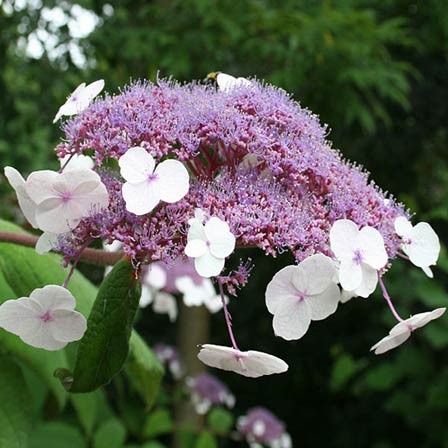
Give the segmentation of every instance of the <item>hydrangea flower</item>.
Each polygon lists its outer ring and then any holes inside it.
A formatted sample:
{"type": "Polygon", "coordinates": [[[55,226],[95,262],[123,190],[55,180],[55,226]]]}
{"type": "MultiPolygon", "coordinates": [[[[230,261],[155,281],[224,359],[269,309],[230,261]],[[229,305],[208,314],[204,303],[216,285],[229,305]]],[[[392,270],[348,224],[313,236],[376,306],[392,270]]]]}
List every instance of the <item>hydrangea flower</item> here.
{"type": "Polygon", "coordinates": [[[317,254],[309,257],[296,266],[288,266],[279,271],[267,286],[266,293],[266,304],[270,313],[274,315],[273,326],[275,334],[287,340],[299,339],[306,333],[312,320],[321,320],[326,318],[336,311],[340,298],[340,290],[333,280],[335,270],[333,261],[328,256],[317,254]]]}
{"type": "Polygon", "coordinates": [[[226,385],[213,375],[206,373],[200,373],[202,374],[187,378],[186,383],[190,390],[192,403],[197,413],[201,415],[206,414],[212,406],[218,406],[223,405],[232,409],[235,403],[235,398],[226,385]]]}
{"type": "Polygon", "coordinates": [[[390,330],[389,335],[385,337],[372,347],[371,350],[376,354],[382,354],[401,345],[408,339],[409,339],[413,331],[426,325],[431,321],[441,317],[445,312],[447,308],[438,308],[429,312],[419,313],[409,318],[398,323],[390,330]]]}
{"type": "MultiPolygon", "coordinates": [[[[168,293],[160,291],[153,295],[151,302],[154,312],[160,314],[167,314],[171,322],[173,322],[177,319],[178,311],[177,301],[176,301],[175,297],[168,293]]],[[[142,306],[142,300],[139,305],[142,306]]]]}
{"type": "Polygon", "coordinates": [[[46,170],[31,173],[26,182],[26,192],[36,205],[35,216],[38,227],[45,232],[58,233],[66,232],[76,227],[82,219],[97,210],[107,207],[109,200],[108,193],[98,174],[91,170],[79,170],[60,173],[46,170]]]}
{"type": "Polygon", "coordinates": [[[379,231],[369,226],[365,226],[360,230],[354,222],[346,219],[342,219],[335,222],[331,228],[330,233],[330,239],[331,249],[340,263],[339,270],[339,280],[343,289],[347,291],[352,291],[357,295],[366,298],[375,290],[378,279],[377,271],[383,268],[387,263],[388,257],[385,248],[383,238],[379,231]]]}
{"type": "Polygon", "coordinates": [[[234,348],[210,344],[203,344],[197,357],[204,363],[209,366],[235,372],[247,377],[257,378],[261,376],[282,373],[288,370],[288,365],[281,359],[269,354],[253,350],[245,351],[241,351],[234,348]]]}
{"type": "Polygon", "coordinates": [[[398,217],[394,223],[396,232],[402,239],[402,243],[401,247],[404,253],[408,256],[410,261],[416,266],[421,268],[431,279],[433,276],[430,266],[436,264],[440,251],[440,243],[437,235],[429,224],[425,222],[420,222],[414,226],[404,217],[398,217]]]}
{"type": "Polygon", "coordinates": [[[264,407],[257,407],[249,410],[246,415],[238,419],[237,424],[239,433],[244,436],[251,447],[255,448],[261,445],[267,446],[271,448],[292,448],[292,443],[291,439],[285,428],[285,424],[264,407]]]}
{"type": "Polygon", "coordinates": [[[184,372],[184,368],[182,364],[178,350],[175,347],[161,343],[157,343],[153,348],[155,354],[160,361],[163,365],[167,366],[172,375],[174,379],[178,380],[183,376],[184,372]]]}
{"type": "Polygon", "coordinates": [[[104,80],[101,79],[93,82],[87,85],[84,83],[80,84],[69,96],[64,104],[59,109],[53,121],[54,124],[63,116],[70,116],[78,114],[87,108],[91,102],[104,88],[104,80]]]}
{"type": "Polygon", "coordinates": [[[94,162],[92,158],[86,155],[80,154],[75,154],[71,155],[67,154],[59,160],[61,168],[63,168],[63,171],[70,171],[82,169],[94,169],[94,162]]]}
{"type": "Polygon", "coordinates": [[[137,215],[145,215],[151,211],[162,201],[168,203],[174,203],[180,200],[187,194],[189,187],[189,176],[188,172],[182,163],[176,160],[169,159],[159,163],[156,168],[154,159],[143,147],[132,147],[119,160],[120,172],[122,176],[126,181],[123,185],[122,189],[123,197],[126,203],[126,210],[137,215]]]}
{"type": "Polygon", "coordinates": [[[0,327],[18,336],[27,344],[37,348],[41,348],[52,351],[61,349],[71,342],[81,339],[86,329],[86,319],[79,312],[75,311],[76,300],[66,288],[55,285],[48,285],[42,288],[35,289],[30,296],[4,302],[0,307],[0,327]]]}
{"type": "Polygon", "coordinates": [[[234,251],[236,239],[226,222],[216,217],[210,217],[204,225],[201,218],[197,213],[194,218],[189,220],[189,229],[187,237],[187,244],[185,248],[185,254],[190,257],[194,258],[196,271],[202,276],[206,278],[219,275],[223,268],[225,263],[225,259],[234,251]]]}
{"type": "Polygon", "coordinates": [[[216,76],[216,81],[219,89],[224,92],[228,92],[234,88],[240,86],[250,86],[251,82],[247,79],[242,77],[237,78],[231,75],[219,72],[216,76]]]}

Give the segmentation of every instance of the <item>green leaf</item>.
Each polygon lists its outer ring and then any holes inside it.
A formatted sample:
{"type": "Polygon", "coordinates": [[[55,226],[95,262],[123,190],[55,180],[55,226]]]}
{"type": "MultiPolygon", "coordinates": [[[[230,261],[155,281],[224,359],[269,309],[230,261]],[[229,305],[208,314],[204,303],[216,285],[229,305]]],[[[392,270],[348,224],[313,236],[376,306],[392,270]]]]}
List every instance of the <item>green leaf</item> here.
{"type": "Polygon", "coordinates": [[[85,433],[90,436],[92,433],[99,419],[100,407],[104,400],[103,391],[98,390],[93,392],[84,394],[74,394],[70,395],[70,400],[77,414],[78,418],[85,433]]]}
{"type": "Polygon", "coordinates": [[[26,383],[19,366],[10,358],[3,355],[0,360],[0,447],[5,448],[28,448],[27,441],[29,432],[31,428],[31,409],[29,405],[31,397],[28,391],[26,383]]]}
{"type": "Polygon", "coordinates": [[[161,409],[157,409],[148,416],[143,429],[143,437],[146,439],[153,438],[159,435],[164,434],[171,432],[173,426],[173,422],[170,413],[167,409],[159,408],[161,409]]]}
{"type": "Polygon", "coordinates": [[[79,430],[75,426],[60,422],[46,422],[38,425],[31,435],[29,445],[27,448],[76,448],[87,448],[87,444],[79,430]]]}
{"type": "Polygon", "coordinates": [[[95,433],[93,441],[93,448],[121,448],[126,438],[126,429],[118,419],[113,418],[103,422],[95,433]]]}
{"type": "Polygon", "coordinates": [[[216,448],[218,447],[216,439],[213,435],[208,432],[202,432],[204,433],[200,434],[196,442],[195,447],[196,448],[216,448]]]}
{"type": "Polygon", "coordinates": [[[234,417],[230,412],[223,408],[218,407],[213,409],[209,414],[207,419],[208,425],[212,431],[222,434],[228,433],[231,429],[233,425],[234,421],[234,417]]]}
{"type": "Polygon", "coordinates": [[[96,299],[88,319],[86,332],[80,342],[73,377],[73,381],[69,389],[72,392],[88,392],[108,383],[122,368],[129,352],[129,340],[131,335],[133,322],[140,298],[140,286],[134,275],[134,268],[129,260],[123,260],[117,263],[101,285],[96,299]]]}

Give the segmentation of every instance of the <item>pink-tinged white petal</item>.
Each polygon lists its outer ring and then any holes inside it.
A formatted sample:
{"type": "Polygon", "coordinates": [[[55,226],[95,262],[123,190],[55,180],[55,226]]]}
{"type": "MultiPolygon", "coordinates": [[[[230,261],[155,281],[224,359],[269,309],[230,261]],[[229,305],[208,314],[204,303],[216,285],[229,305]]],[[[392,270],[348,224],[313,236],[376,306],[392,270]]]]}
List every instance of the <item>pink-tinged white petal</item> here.
{"type": "Polygon", "coordinates": [[[216,258],[224,258],[230,255],[234,251],[236,240],[234,235],[230,232],[228,224],[224,221],[216,217],[213,217],[209,219],[204,228],[207,239],[210,244],[210,251],[216,258]]]}
{"type": "Polygon", "coordinates": [[[35,216],[36,207],[36,203],[32,200],[26,190],[26,184],[24,179],[18,171],[12,167],[5,167],[4,172],[5,176],[12,187],[15,190],[20,208],[25,217],[32,227],[37,228],[37,224],[35,216]]]}
{"type": "Polygon", "coordinates": [[[36,243],[35,248],[36,252],[40,255],[47,253],[56,248],[59,240],[60,234],[52,233],[48,232],[44,232],[39,238],[36,243]]]}
{"type": "Polygon", "coordinates": [[[207,252],[205,254],[195,259],[194,263],[196,271],[199,275],[205,278],[213,277],[219,275],[224,267],[225,261],[223,258],[218,258],[214,257],[211,253],[207,252]]]}
{"type": "Polygon", "coordinates": [[[158,187],[155,182],[145,181],[137,184],[125,183],[122,187],[122,194],[125,201],[127,211],[139,216],[144,215],[152,211],[160,202],[160,196],[158,187]]]}
{"type": "Polygon", "coordinates": [[[87,328],[87,322],[84,316],[78,312],[60,309],[56,309],[52,314],[52,319],[47,324],[49,332],[54,339],[61,342],[68,343],[74,341],[80,340],[84,334],[87,328]]]}
{"type": "Polygon", "coordinates": [[[428,266],[423,266],[425,267],[421,267],[422,271],[424,272],[427,277],[432,278],[434,277],[433,273],[430,267],[428,266]]]}
{"type": "Polygon", "coordinates": [[[250,351],[244,352],[228,347],[209,344],[204,344],[201,347],[198,357],[203,363],[211,367],[219,368],[228,371],[232,371],[248,377],[256,378],[265,375],[287,372],[288,365],[282,360],[274,356],[262,352],[254,351],[250,351]]]}
{"type": "Polygon", "coordinates": [[[195,258],[200,257],[207,253],[208,251],[207,243],[205,241],[198,239],[193,239],[189,241],[188,241],[186,246],[184,250],[185,254],[189,257],[195,258]]]}
{"type": "Polygon", "coordinates": [[[371,347],[370,351],[374,351],[376,355],[382,354],[397,347],[405,342],[411,336],[411,331],[404,325],[397,324],[401,325],[392,333],[380,340],[378,343],[371,347]]]}
{"type": "Polygon", "coordinates": [[[344,304],[351,300],[352,298],[357,297],[356,293],[353,291],[347,291],[343,290],[341,291],[340,302],[344,304]]]}
{"type": "Polygon", "coordinates": [[[64,310],[73,311],[76,305],[76,301],[73,295],[64,287],[57,285],[47,285],[42,288],[37,288],[31,293],[29,298],[37,302],[45,310],[64,310]]]}
{"type": "Polygon", "coordinates": [[[126,153],[121,156],[119,160],[120,174],[127,182],[136,183],[140,183],[146,181],[153,172],[155,167],[155,160],[143,147],[132,147],[126,151],[126,153]]]}
{"type": "Polygon", "coordinates": [[[384,267],[387,263],[388,259],[382,235],[377,230],[372,227],[366,226],[361,229],[359,233],[359,239],[362,250],[362,254],[363,262],[378,270],[384,267]]]}
{"type": "Polygon", "coordinates": [[[328,317],[332,314],[335,313],[340,300],[341,294],[338,286],[332,283],[322,293],[308,297],[306,300],[311,312],[311,319],[316,321],[317,320],[322,320],[328,317]]]}
{"type": "Polygon", "coordinates": [[[348,291],[353,291],[357,289],[361,285],[363,272],[359,263],[352,259],[345,259],[340,263],[339,272],[339,280],[342,288],[348,291]]]}
{"type": "Polygon", "coordinates": [[[357,248],[359,230],[356,224],[349,220],[344,219],[334,222],[330,231],[330,242],[331,248],[336,257],[340,260],[344,258],[351,258],[354,252],[357,248]]]}
{"type": "Polygon", "coordinates": [[[307,258],[300,263],[296,272],[296,275],[293,276],[292,280],[298,291],[305,292],[309,295],[320,294],[332,283],[335,270],[334,262],[328,257],[322,254],[316,254],[307,258]]]}
{"type": "Polygon", "coordinates": [[[362,280],[360,285],[354,291],[356,295],[365,298],[369,297],[375,290],[377,286],[378,280],[378,275],[377,271],[366,264],[362,263],[361,265],[362,275],[362,280]]]}
{"type": "Polygon", "coordinates": [[[88,156],[80,154],[68,154],[59,160],[61,168],[64,167],[64,172],[78,170],[85,170],[87,169],[92,170],[94,167],[94,162],[92,158],[88,156]]]}
{"type": "Polygon", "coordinates": [[[173,322],[176,320],[178,313],[177,301],[176,301],[175,297],[170,294],[163,292],[159,292],[154,296],[153,307],[154,312],[161,314],[167,314],[171,322],[173,322]]]}
{"type": "Polygon", "coordinates": [[[81,219],[80,214],[81,210],[74,204],[64,203],[62,199],[58,198],[46,199],[38,205],[36,209],[36,216],[38,227],[45,232],[57,234],[67,232],[75,228],[79,223],[81,219]]]}
{"type": "Polygon", "coordinates": [[[440,318],[445,312],[447,308],[443,307],[444,308],[438,308],[434,310],[429,312],[419,313],[411,317],[404,322],[408,325],[414,330],[422,327],[426,325],[433,320],[440,318]]]}
{"type": "Polygon", "coordinates": [[[286,300],[277,306],[273,319],[273,325],[274,333],[286,340],[297,340],[304,336],[308,330],[311,322],[311,310],[306,300],[294,299],[296,300],[286,300]]]}
{"type": "Polygon", "coordinates": [[[296,266],[287,266],[276,273],[270,282],[267,286],[265,294],[265,299],[268,310],[271,314],[275,314],[278,307],[285,301],[291,301],[297,299],[298,295],[298,292],[291,280],[299,268],[296,266]]]}
{"type": "Polygon", "coordinates": [[[403,250],[409,257],[411,262],[418,267],[424,267],[436,264],[440,251],[440,243],[437,235],[429,224],[425,222],[420,222],[413,228],[411,236],[411,244],[403,244],[403,250]]]}
{"type": "Polygon", "coordinates": [[[394,224],[395,232],[401,237],[408,238],[412,231],[413,227],[406,217],[402,216],[395,218],[394,224]]]}
{"type": "Polygon", "coordinates": [[[55,198],[56,194],[54,187],[55,183],[59,177],[58,173],[53,171],[47,170],[40,171],[36,171],[31,173],[28,177],[25,184],[26,191],[30,198],[37,204],[41,203],[45,200],[55,198]]]}
{"type": "Polygon", "coordinates": [[[31,335],[37,331],[40,327],[39,316],[43,311],[39,304],[34,302],[30,302],[29,299],[24,297],[14,300],[6,300],[0,307],[0,327],[16,335],[31,335]]]}
{"type": "Polygon", "coordinates": [[[189,191],[189,175],[187,170],[183,164],[176,160],[165,160],[156,167],[154,174],[157,176],[161,200],[167,203],[174,203],[182,199],[189,191]]]}

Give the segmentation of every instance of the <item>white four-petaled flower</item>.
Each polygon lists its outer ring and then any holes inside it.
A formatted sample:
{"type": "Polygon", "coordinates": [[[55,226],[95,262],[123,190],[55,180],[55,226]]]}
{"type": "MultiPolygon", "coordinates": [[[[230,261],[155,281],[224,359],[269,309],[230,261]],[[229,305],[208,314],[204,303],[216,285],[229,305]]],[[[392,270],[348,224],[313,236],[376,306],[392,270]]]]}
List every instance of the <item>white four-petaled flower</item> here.
{"type": "Polygon", "coordinates": [[[233,88],[241,86],[248,86],[252,84],[248,79],[241,77],[237,78],[231,75],[223,73],[218,73],[216,76],[216,81],[218,85],[219,90],[226,92],[230,92],[233,88]]]}
{"type": "Polygon", "coordinates": [[[387,263],[388,257],[385,249],[383,237],[377,230],[369,226],[366,226],[359,230],[357,225],[349,220],[343,219],[335,222],[330,231],[330,243],[332,251],[340,263],[339,270],[339,281],[343,289],[347,291],[352,291],[357,295],[366,298],[375,290],[378,280],[378,276],[377,271],[383,268],[387,263]]]}
{"type": "Polygon", "coordinates": [[[127,150],[125,154],[121,156],[119,160],[120,172],[122,176],[126,181],[123,185],[122,190],[123,197],[126,203],[126,209],[130,212],[137,215],[143,215],[148,213],[154,209],[160,201],[168,203],[174,203],[180,200],[188,193],[189,187],[189,175],[187,170],[181,162],[169,159],[162,162],[156,166],[154,158],[142,147],[134,147],[127,150]]]}
{"type": "Polygon", "coordinates": [[[414,265],[421,268],[431,279],[433,276],[430,266],[436,264],[440,251],[440,243],[437,235],[429,224],[425,222],[420,222],[414,226],[404,217],[402,216],[395,219],[394,225],[396,233],[402,238],[402,243],[401,247],[403,251],[414,265]]]}
{"type": "Polygon", "coordinates": [[[228,224],[224,221],[216,217],[209,218],[204,226],[203,221],[203,213],[200,209],[195,212],[195,217],[189,220],[190,226],[187,237],[187,244],[185,248],[185,254],[194,259],[196,272],[202,276],[208,278],[219,275],[223,268],[225,263],[225,258],[229,256],[234,250],[236,241],[235,237],[230,230],[228,224]]]}
{"type": "Polygon", "coordinates": [[[397,324],[390,330],[389,335],[385,337],[372,347],[371,350],[376,354],[382,354],[403,344],[411,335],[413,331],[424,326],[430,322],[442,316],[446,310],[446,308],[439,308],[429,312],[419,313],[397,324]]]}
{"type": "Polygon", "coordinates": [[[210,344],[204,344],[201,347],[198,357],[203,363],[211,367],[219,368],[228,371],[232,371],[247,377],[255,378],[266,375],[282,373],[288,370],[288,365],[281,359],[269,354],[252,350],[246,351],[242,351],[229,347],[210,344]]]}
{"type": "Polygon", "coordinates": [[[70,342],[78,340],[82,337],[86,329],[86,319],[79,312],[75,311],[76,301],[72,294],[65,288],[55,285],[48,285],[42,288],[35,289],[30,296],[4,302],[0,307],[0,327],[18,336],[26,343],[34,347],[53,351],[63,348],[70,342]]]}
{"type": "Polygon", "coordinates": [[[37,226],[45,232],[62,233],[74,229],[82,219],[108,205],[109,199],[108,193],[98,174],[91,170],[85,169],[59,173],[47,170],[32,172],[26,182],[26,191],[32,201],[36,204],[35,215],[37,226]]]}
{"type": "Polygon", "coordinates": [[[285,267],[276,274],[268,285],[266,291],[266,304],[270,313],[274,315],[273,326],[275,334],[287,340],[293,340],[301,338],[307,331],[312,320],[321,320],[326,318],[336,311],[340,298],[340,290],[333,280],[335,269],[333,261],[328,257],[322,254],[316,254],[307,258],[298,265],[285,267]]]}
{"type": "Polygon", "coordinates": [[[53,121],[53,123],[57,122],[62,116],[70,116],[78,114],[87,108],[91,102],[104,88],[104,80],[101,79],[93,82],[88,85],[84,83],[80,84],[69,96],[64,104],[59,109],[53,121]]]}

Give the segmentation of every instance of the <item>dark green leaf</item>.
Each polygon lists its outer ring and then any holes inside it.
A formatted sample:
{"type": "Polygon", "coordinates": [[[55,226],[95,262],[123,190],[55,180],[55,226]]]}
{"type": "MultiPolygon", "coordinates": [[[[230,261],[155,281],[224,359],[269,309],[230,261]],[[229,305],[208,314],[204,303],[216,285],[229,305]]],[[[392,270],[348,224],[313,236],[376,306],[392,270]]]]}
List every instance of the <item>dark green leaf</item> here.
{"type": "Polygon", "coordinates": [[[126,438],[126,429],[118,419],[113,418],[103,422],[95,433],[93,441],[93,448],[121,448],[126,438]]]}
{"type": "Polygon", "coordinates": [[[145,423],[143,430],[143,437],[146,439],[152,438],[162,434],[168,433],[172,430],[173,424],[170,412],[166,409],[161,408],[154,411],[149,415],[145,423]]]}
{"type": "Polygon", "coordinates": [[[79,430],[74,426],[60,422],[48,422],[46,423],[42,423],[37,426],[30,437],[30,442],[28,448],[87,448],[87,444],[79,430]]]}

